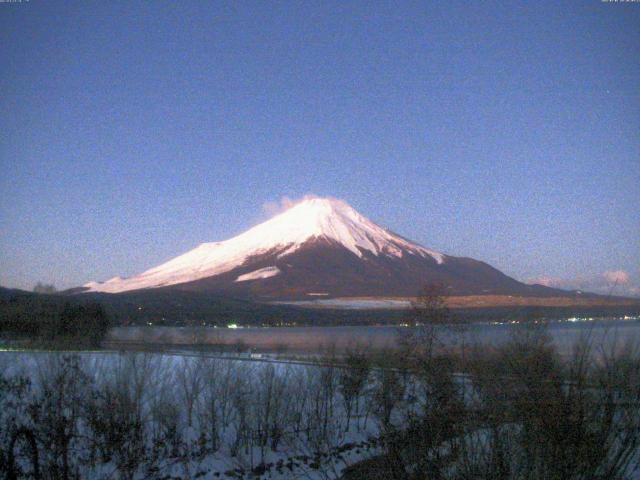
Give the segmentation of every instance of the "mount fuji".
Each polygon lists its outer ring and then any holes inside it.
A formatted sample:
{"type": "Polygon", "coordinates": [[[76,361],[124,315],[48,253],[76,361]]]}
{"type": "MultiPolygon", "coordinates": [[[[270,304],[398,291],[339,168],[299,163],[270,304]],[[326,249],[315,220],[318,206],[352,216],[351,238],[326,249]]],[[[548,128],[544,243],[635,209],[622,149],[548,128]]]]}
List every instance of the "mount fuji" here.
{"type": "Polygon", "coordinates": [[[116,277],[104,282],[89,282],[81,289],[86,292],[117,293],[150,289],[165,289],[230,295],[265,300],[281,300],[365,296],[414,296],[423,285],[430,283],[442,284],[447,295],[512,295],[549,296],[567,292],[536,285],[526,285],[502,273],[486,263],[469,258],[449,256],[414,243],[372,222],[343,201],[329,198],[307,197],[282,213],[229,240],[202,244],[190,251],[156,267],[129,278],[116,277]]]}

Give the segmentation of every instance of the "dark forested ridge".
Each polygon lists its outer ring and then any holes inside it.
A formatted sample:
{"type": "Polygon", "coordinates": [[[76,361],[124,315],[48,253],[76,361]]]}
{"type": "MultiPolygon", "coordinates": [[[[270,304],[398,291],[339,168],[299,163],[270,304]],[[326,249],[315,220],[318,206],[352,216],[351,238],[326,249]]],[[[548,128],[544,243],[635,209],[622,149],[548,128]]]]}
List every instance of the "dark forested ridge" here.
{"type": "Polygon", "coordinates": [[[0,288],[0,333],[1,337],[25,339],[43,344],[49,344],[54,343],[68,345],[97,346],[111,326],[111,320],[102,304],[88,299],[82,299],[51,294],[42,294],[10,289],[0,288]]]}

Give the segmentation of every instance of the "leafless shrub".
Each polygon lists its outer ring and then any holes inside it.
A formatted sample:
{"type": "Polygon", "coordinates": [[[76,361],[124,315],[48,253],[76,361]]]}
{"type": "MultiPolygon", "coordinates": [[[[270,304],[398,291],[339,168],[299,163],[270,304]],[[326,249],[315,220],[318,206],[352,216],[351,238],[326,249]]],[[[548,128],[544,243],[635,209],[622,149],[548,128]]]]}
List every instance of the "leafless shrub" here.
{"type": "Polygon", "coordinates": [[[483,438],[479,445],[466,445],[465,472],[480,472],[493,478],[562,478],[571,479],[594,478],[625,478],[637,453],[640,430],[640,358],[635,350],[609,352],[596,355],[588,339],[577,344],[569,359],[561,359],[543,331],[527,329],[493,354],[477,360],[473,376],[474,388],[478,395],[472,436],[483,438]]]}
{"type": "Polygon", "coordinates": [[[35,439],[33,426],[28,419],[28,413],[32,404],[32,392],[30,379],[22,376],[7,378],[0,374],[0,470],[9,480],[28,475],[30,469],[33,477],[39,477],[39,454],[35,439]]]}
{"type": "Polygon", "coordinates": [[[205,443],[208,443],[209,452],[216,452],[219,448],[221,429],[222,431],[221,418],[221,413],[224,402],[228,402],[227,394],[223,396],[224,391],[221,387],[223,376],[217,361],[213,359],[204,359],[202,367],[202,396],[198,411],[199,417],[199,423],[205,443]]]}
{"type": "Polygon", "coordinates": [[[193,422],[193,415],[198,399],[200,398],[203,387],[203,372],[204,366],[203,362],[189,357],[181,357],[177,368],[175,372],[175,377],[181,396],[181,402],[185,407],[187,419],[187,425],[192,428],[193,422]]]}
{"type": "MultiPolygon", "coordinates": [[[[348,351],[344,359],[345,368],[340,370],[338,380],[346,414],[346,429],[349,430],[351,421],[352,412],[355,403],[356,415],[359,413],[359,400],[368,380],[370,369],[370,358],[362,351],[354,349],[348,351]]],[[[359,421],[357,424],[359,429],[359,421]]]]}
{"type": "Polygon", "coordinates": [[[79,431],[81,415],[81,407],[84,399],[90,396],[90,378],[81,368],[78,355],[48,356],[38,367],[38,389],[29,411],[35,435],[42,447],[42,461],[43,471],[48,476],[65,480],[78,477],[79,457],[76,453],[82,448],[79,444],[79,431]]]}

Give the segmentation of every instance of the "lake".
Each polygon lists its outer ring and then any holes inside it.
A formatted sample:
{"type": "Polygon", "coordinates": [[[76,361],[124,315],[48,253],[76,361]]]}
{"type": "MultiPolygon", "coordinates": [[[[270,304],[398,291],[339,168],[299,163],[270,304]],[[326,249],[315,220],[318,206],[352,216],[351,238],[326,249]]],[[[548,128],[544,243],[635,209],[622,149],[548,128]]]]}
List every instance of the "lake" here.
{"type": "MultiPolygon", "coordinates": [[[[116,327],[109,332],[108,341],[116,343],[182,345],[193,344],[239,346],[261,350],[275,350],[305,352],[317,351],[333,346],[340,350],[358,345],[373,348],[382,348],[396,345],[401,332],[406,332],[409,327],[385,326],[354,326],[237,328],[188,327],[116,327]]],[[[640,341],[640,317],[619,317],[586,321],[576,319],[572,321],[552,322],[546,325],[547,332],[562,353],[567,353],[578,340],[588,336],[596,345],[605,344],[610,345],[633,341],[640,341]]],[[[523,324],[476,324],[469,324],[463,332],[442,328],[441,336],[446,344],[455,345],[464,340],[465,344],[498,345],[507,341],[516,333],[528,327],[523,324]]]]}

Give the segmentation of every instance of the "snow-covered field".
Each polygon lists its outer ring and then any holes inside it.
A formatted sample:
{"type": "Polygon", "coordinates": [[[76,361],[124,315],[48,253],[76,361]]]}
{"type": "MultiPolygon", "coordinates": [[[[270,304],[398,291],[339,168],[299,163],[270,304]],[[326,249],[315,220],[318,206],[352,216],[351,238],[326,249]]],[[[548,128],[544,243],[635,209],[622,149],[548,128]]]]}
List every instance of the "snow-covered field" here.
{"type": "MultiPolygon", "coordinates": [[[[609,471],[612,461],[625,461],[620,479],[640,479],[638,468],[640,365],[636,357],[608,357],[611,363],[594,365],[593,375],[575,377],[575,371],[556,381],[540,370],[549,367],[551,373],[565,371],[563,366],[554,371],[541,356],[514,369],[487,371],[468,376],[444,368],[413,372],[390,365],[389,359],[362,356],[349,368],[217,358],[191,354],[93,352],[89,353],[0,352],[0,471],[13,465],[20,477],[35,478],[36,464],[42,478],[141,479],[171,478],[340,479],[346,468],[368,459],[380,460],[396,437],[409,470],[430,458],[438,458],[445,478],[470,478],[467,473],[495,467],[494,447],[498,444],[512,473],[527,467],[538,472],[560,448],[569,457],[595,451],[598,471],[609,471]],[[601,439],[589,444],[589,438],[601,439]]],[[[519,358],[520,349],[506,360],[519,358]]],[[[573,367],[585,368],[583,363],[572,363],[573,367]]]]}
{"type": "MultiPolygon", "coordinates": [[[[24,426],[39,439],[40,470],[45,466],[61,477],[63,467],[83,478],[338,478],[344,467],[375,453],[376,422],[364,402],[357,401],[347,421],[344,402],[338,391],[339,373],[335,368],[200,358],[176,355],[95,353],[77,354],[3,352],[0,356],[0,369],[3,379],[0,401],[0,449],[7,452],[13,431],[24,426]]],[[[25,472],[33,468],[26,438],[21,438],[13,449],[25,472]]]]}

